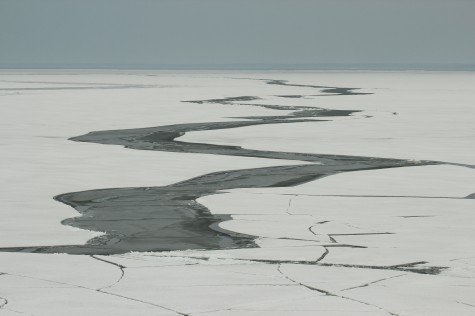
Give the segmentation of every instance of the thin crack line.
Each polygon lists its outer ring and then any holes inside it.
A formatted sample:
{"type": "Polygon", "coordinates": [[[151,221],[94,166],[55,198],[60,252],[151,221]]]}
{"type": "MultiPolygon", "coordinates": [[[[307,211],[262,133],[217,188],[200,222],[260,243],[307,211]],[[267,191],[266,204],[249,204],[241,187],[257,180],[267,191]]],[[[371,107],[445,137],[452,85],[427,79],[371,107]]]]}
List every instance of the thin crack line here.
{"type": "MultiPolygon", "coordinates": [[[[344,247],[363,248],[368,248],[365,246],[346,244],[334,244],[332,243],[336,243],[335,239],[328,235],[327,235],[329,238],[332,244],[328,244],[321,245],[323,244],[319,244],[316,246],[331,247],[344,247]]],[[[276,238],[272,237],[259,237],[259,239],[264,239],[285,240],[289,240],[304,241],[316,243],[321,243],[323,242],[319,240],[305,239],[296,238],[280,237],[276,238]]],[[[292,247],[302,247],[311,246],[309,245],[305,245],[301,246],[290,246],[292,247]]],[[[285,246],[288,247],[290,247],[289,246],[285,246]]]]}
{"type": "Polygon", "coordinates": [[[322,242],[318,240],[308,239],[297,238],[283,237],[274,238],[272,237],[260,237],[263,238],[272,239],[289,240],[303,241],[314,242],[322,242]]]}
{"type": "Polygon", "coordinates": [[[293,198],[294,198],[297,196],[295,195],[289,199],[288,207],[287,208],[285,212],[289,215],[295,215],[289,212],[293,198]]]}
{"type": "Polygon", "coordinates": [[[375,233],[342,233],[330,234],[328,235],[335,236],[358,236],[363,235],[361,236],[368,235],[387,235],[394,234],[396,233],[386,232],[377,232],[375,233]]]}
{"type": "Polygon", "coordinates": [[[282,269],[282,264],[280,264],[277,266],[277,270],[283,277],[291,282],[306,288],[311,290],[319,292],[323,294],[333,296],[332,294],[327,291],[315,288],[305,284],[299,282],[289,277],[289,276],[282,272],[281,267],[282,269]]]}
{"type": "Polygon", "coordinates": [[[471,307],[475,307],[475,305],[467,303],[461,301],[457,301],[455,302],[461,304],[466,305],[471,307]]]}
{"type": "Polygon", "coordinates": [[[97,292],[110,295],[133,301],[138,302],[149,305],[161,308],[169,311],[174,312],[180,315],[185,316],[189,316],[189,314],[184,313],[174,310],[170,308],[165,307],[161,305],[156,304],[149,302],[136,299],[118,294],[113,293],[105,291],[100,290],[96,290],[97,292]]]}
{"type": "Polygon", "coordinates": [[[311,226],[307,229],[314,235],[318,235],[311,229],[315,226],[316,226],[316,224],[311,226]]]}
{"type": "Polygon", "coordinates": [[[188,264],[167,265],[155,265],[145,266],[131,267],[127,267],[127,269],[133,269],[150,268],[158,268],[175,267],[181,267],[186,266],[199,265],[199,263],[190,263],[188,264]]]}
{"type": "Polygon", "coordinates": [[[277,271],[288,280],[308,289],[312,291],[315,291],[323,294],[329,296],[337,297],[343,299],[349,300],[355,302],[365,305],[374,307],[389,314],[390,315],[394,316],[398,316],[398,314],[394,313],[383,308],[377,305],[358,300],[348,297],[340,295],[335,294],[325,290],[316,288],[297,281],[291,278],[287,275],[281,270],[281,264],[279,264],[277,268],[277,271]]]}
{"type": "Polygon", "coordinates": [[[460,197],[438,196],[420,196],[398,195],[354,195],[348,194],[344,195],[332,194],[307,194],[285,193],[272,193],[250,192],[246,192],[246,194],[265,195],[282,195],[301,196],[305,196],[328,197],[347,197],[354,198],[352,197],[363,198],[404,198],[427,199],[459,199],[466,200],[466,197],[460,197]]]}
{"type": "MultiPolygon", "coordinates": [[[[317,247],[323,247],[342,248],[358,248],[365,249],[369,247],[364,246],[348,244],[336,244],[332,243],[328,244],[323,244],[322,245],[320,241],[315,240],[314,243],[318,243],[316,245],[312,245],[308,244],[292,246],[280,246],[264,247],[260,247],[267,249],[280,248],[284,247],[285,248],[298,248],[317,247]]],[[[308,242],[313,242],[311,241],[310,241],[308,242]]]]}
{"type": "Polygon", "coordinates": [[[297,285],[295,284],[278,284],[264,283],[260,284],[254,283],[251,283],[247,284],[201,284],[184,286],[180,286],[180,288],[184,288],[203,287],[218,287],[237,286],[249,287],[256,286],[264,286],[269,287],[267,286],[274,287],[294,287],[297,285]]]}
{"type": "Polygon", "coordinates": [[[454,261],[463,260],[470,259],[474,259],[475,257],[471,256],[470,257],[456,258],[448,260],[450,261],[454,261]]]}
{"type": "Polygon", "coordinates": [[[121,273],[121,274],[117,281],[107,286],[99,288],[96,290],[100,291],[104,289],[110,288],[119,283],[123,278],[125,274],[125,269],[126,267],[120,264],[110,261],[100,258],[99,258],[94,255],[90,255],[90,257],[96,260],[101,261],[108,264],[112,265],[120,269],[121,273]]]}
{"type": "MultiPolygon", "coordinates": [[[[313,230],[314,227],[320,224],[323,224],[328,222],[330,221],[321,221],[323,222],[318,222],[315,224],[309,227],[308,229],[313,235],[318,236],[318,234],[314,231],[313,230]]],[[[322,235],[326,235],[329,239],[331,243],[336,243],[336,241],[332,236],[331,234],[320,234],[322,235]]]]}
{"type": "Polygon", "coordinates": [[[17,310],[9,308],[4,308],[4,309],[15,313],[24,315],[35,316],[34,314],[31,314],[17,310]]]}
{"type": "Polygon", "coordinates": [[[335,247],[348,248],[355,248],[366,249],[369,247],[358,245],[344,244],[340,244],[334,241],[332,241],[336,243],[332,244],[328,245],[322,245],[325,247],[332,247],[337,248],[335,247]]]}
{"type": "Polygon", "coordinates": [[[400,274],[395,276],[384,278],[371,282],[366,283],[361,285],[348,288],[341,290],[342,291],[352,290],[357,288],[366,287],[376,283],[391,279],[401,277],[406,275],[408,274],[400,274]]]}
{"type": "MultiPolygon", "coordinates": [[[[8,299],[3,297],[0,297],[0,301],[1,300],[5,301],[2,303],[0,303],[0,309],[5,309],[5,307],[8,303],[8,299]]],[[[0,276],[5,275],[7,275],[7,273],[0,272],[0,276]]]]}
{"type": "MultiPolygon", "coordinates": [[[[326,235],[329,239],[331,243],[338,244],[338,243],[334,237],[332,236],[345,235],[359,235],[357,234],[326,234],[326,235]]],[[[363,246],[340,244],[338,245],[327,245],[327,247],[344,247],[363,248],[368,248],[364,246],[363,246]]],[[[312,229],[316,226],[322,224],[324,224],[331,221],[320,221],[322,222],[317,222],[317,223],[313,225],[308,228],[309,231],[316,236],[319,235],[312,229]]],[[[371,234],[373,233],[369,233],[367,234],[371,234]]]]}
{"type": "Polygon", "coordinates": [[[4,274],[13,276],[18,277],[30,279],[43,281],[52,283],[57,284],[65,285],[69,285],[75,288],[81,289],[88,290],[98,293],[114,296],[141,303],[148,305],[154,306],[159,308],[174,312],[180,315],[185,316],[189,316],[189,314],[187,314],[174,310],[170,308],[149,302],[136,299],[118,294],[113,293],[100,290],[101,289],[95,289],[79,285],[68,283],[56,281],[45,279],[22,275],[9,273],[4,273],[4,274]]]}
{"type": "MultiPolygon", "coordinates": [[[[258,259],[227,258],[221,257],[209,257],[187,256],[169,256],[167,257],[180,258],[188,258],[207,261],[212,260],[232,260],[253,263],[280,264],[294,264],[311,265],[327,267],[344,267],[361,269],[390,270],[423,274],[430,274],[434,275],[440,273],[440,271],[445,269],[448,267],[441,267],[433,266],[427,267],[423,270],[417,270],[415,266],[421,264],[425,264],[428,262],[424,261],[416,262],[404,264],[387,266],[381,266],[361,265],[338,263],[327,263],[317,262],[313,260],[280,260],[258,259]],[[407,269],[413,267],[415,269],[407,269]]],[[[332,247],[332,245],[328,245],[326,246],[319,246],[322,247],[332,247]]]]}
{"type": "Polygon", "coordinates": [[[418,262],[414,262],[403,264],[394,265],[388,266],[392,268],[407,267],[413,267],[420,264],[425,264],[428,262],[424,261],[416,261],[418,262]]]}
{"type": "MultiPolygon", "coordinates": [[[[337,243],[338,243],[334,236],[356,236],[363,235],[361,236],[368,235],[379,235],[396,234],[394,233],[387,232],[383,232],[381,233],[357,233],[339,234],[328,234],[329,237],[332,242],[337,243]]],[[[367,248],[368,247],[360,246],[363,248],[367,248]]]]}
{"type": "Polygon", "coordinates": [[[188,316],[197,315],[213,313],[217,312],[226,311],[236,310],[238,309],[230,308],[222,308],[220,309],[212,310],[197,312],[193,312],[188,315],[188,316]]]}
{"type": "Polygon", "coordinates": [[[420,263],[389,266],[376,266],[362,265],[342,264],[322,263],[318,263],[315,265],[330,267],[344,267],[353,268],[366,269],[385,270],[389,270],[409,272],[423,274],[437,274],[441,272],[439,271],[448,268],[446,267],[429,267],[424,270],[417,270],[416,268],[412,269],[404,269],[414,267],[414,265],[428,263],[426,262],[418,262],[420,263]]]}
{"type": "Polygon", "coordinates": [[[324,259],[329,253],[329,252],[328,248],[324,247],[323,247],[325,250],[323,254],[314,262],[317,263],[324,259]]]}

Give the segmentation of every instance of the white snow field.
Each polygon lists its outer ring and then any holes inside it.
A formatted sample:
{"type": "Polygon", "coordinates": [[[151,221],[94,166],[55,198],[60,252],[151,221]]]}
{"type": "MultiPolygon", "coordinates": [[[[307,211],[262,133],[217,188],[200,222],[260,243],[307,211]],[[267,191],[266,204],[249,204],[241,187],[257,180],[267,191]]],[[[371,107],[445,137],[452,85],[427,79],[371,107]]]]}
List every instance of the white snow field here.
{"type": "Polygon", "coordinates": [[[81,245],[102,233],[63,226],[60,221],[80,215],[76,210],[52,197],[69,192],[109,188],[165,186],[213,172],[274,166],[310,164],[302,161],[127,149],[121,146],[72,141],[67,138],[98,131],[149,127],[175,124],[243,120],[237,117],[284,115],[292,111],[279,111],[254,105],[309,106],[338,110],[361,110],[349,116],[317,118],[325,121],[262,125],[185,133],[178,141],[237,146],[259,150],[435,161],[441,164],[339,173],[297,186],[231,189],[197,200],[214,214],[228,214],[232,219],[219,223],[220,229],[255,236],[258,247],[237,249],[169,251],[104,255],[78,255],[17,252],[0,252],[0,315],[71,316],[98,315],[207,315],[211,316],[314,315],[475,315],[475,72],[310,72],[88,71],[2,71],[0,75],[1,188],[0,248],[81,245]],[[230,104],[188,103],[181,101],[215,99],[253,95],[259,99],[230,104]],[[361,95],[336,95],[308,85],[331,87],[360,88],[361,95]],[[256,79],[287,80],[286,86],[256,79]]]}

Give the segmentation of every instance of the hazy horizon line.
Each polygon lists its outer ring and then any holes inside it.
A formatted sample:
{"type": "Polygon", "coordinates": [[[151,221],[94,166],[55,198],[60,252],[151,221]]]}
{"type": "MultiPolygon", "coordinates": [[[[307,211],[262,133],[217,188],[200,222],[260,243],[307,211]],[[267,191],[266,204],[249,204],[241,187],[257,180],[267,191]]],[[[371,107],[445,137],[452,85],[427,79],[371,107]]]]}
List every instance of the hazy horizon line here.
{"type": "Polygon", "coordinates": [[[23,64],[0,64],[0,69],[8,70],[49,69],[75,69],[79,69],[130,70],[414,70],[437,71],[475,71],[475,64],[449,63],[440,64],[428,63],[413,63],[409,64],[389,63],[334,63],[312,64],[234,64],[231,63],[227,64],[118,64],[82,63],[50,64],[21,63],[23,64]]]}

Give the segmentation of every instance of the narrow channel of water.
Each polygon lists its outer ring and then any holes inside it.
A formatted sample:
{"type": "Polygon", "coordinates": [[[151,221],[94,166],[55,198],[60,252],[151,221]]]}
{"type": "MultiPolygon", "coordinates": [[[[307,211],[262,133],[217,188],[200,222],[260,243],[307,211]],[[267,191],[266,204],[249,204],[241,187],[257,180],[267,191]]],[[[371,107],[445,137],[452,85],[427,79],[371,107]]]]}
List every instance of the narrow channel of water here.
{"type": "MultiPolygon", "coordinates": [[[[221,99],[185,101],[197,104],[210,103],[232,106],[240,105],[255,106],[287,112],[283,115],[244,117],[238,121],[183,124],[144,128],[93,132],[72,138],[73,141],[120,145],[130,149],[249,157],[290,160],[312,163],[282,166],[215,172],[163,187],[148,187],[116,188],[67,193],[54,198],[76,209],[80,216],[64,220],[62,224],[93,231],[104,232],[103,236],[91,240],[85,245],[70,245],[0,248],[0,251],[102,255],[126,253],[132,251],[163,251],[193,249],[218,249],[248,247],[256,247],[253,237],[223,230],[218,227],[219,222],[232,219],[227,215],[214,215],[204,206],[196,202],[199,197],[216,194],[221,190],[244,188],[288,187],[297,185],[341,172],[437,164],[430,161],[413,162],[405,160],[364,157],[253,150],[232,146],[176,141],[178,137],[192,131],[217,130],[267,124],[288,124],[300,122],[317,122],[340,116],[349,116],[360,111],[344,110],[335,110],[313,107],[269,105],[248,102],[258,102],[260,98],[252,96],[240,96],[221,99]]],[[[358,95],[354,88],[345,88],[290,84],[283,80],[264,80],[268,84],[317,88],[320,93],[332,95],[358,95]]]]}

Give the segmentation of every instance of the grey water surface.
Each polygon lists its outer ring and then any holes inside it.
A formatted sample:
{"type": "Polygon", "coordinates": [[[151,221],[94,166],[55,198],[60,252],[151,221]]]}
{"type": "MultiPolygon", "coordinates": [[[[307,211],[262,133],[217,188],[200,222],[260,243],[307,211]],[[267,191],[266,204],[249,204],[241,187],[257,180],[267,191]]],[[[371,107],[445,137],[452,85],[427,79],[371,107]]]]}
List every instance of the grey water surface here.
{"type": "MultiPolygon", "coordinates": [[[[126,253],[132,251],[163,251],[193,249],[215,249],[255,247],[254,236],[244,235],[220,229],[218,223],[232,219],[227,215],[215,215],[195,200],[201,197],[218,193],[222,190],[244,188],[290,187],[342,172],[436,164],[430,161],[419,161],[338,155],[324,155],[305,153],[283,152],[245,149],[241,147],[177,141],[177,137],[193,131],[216,130],[268,124],[286,124],[300,122],[318,122],[339,116],[349,116],[359,111],[349,110],[333,110],[316,107],[288,106],[242,103],[259,101],[259,96],[240,96],[221,99],[183,101],[197,104],[212,103],[227,106],[243,105],[263,107],[274,110],[288,112],[283,115],[244,117],[237,121],[182,124],[133,129],[98,131],[71,138],[72,141],[119,145],[130,149],[249,157],[290,160],[308,163],[302,164],[215,172],[166,186],[152,187],[112,188],[67,193],[56,196],[56,200],[69,205],[77,210],[80,216],[63,220],[64,225],[106,233],[101,236],[90,240],[84,245],[68,245],[1,248],[0,251],[20,252],[104,255],[126,253]]],[[[359,95],[353,88],[344,88],[289,84],[283,80],[266,80],[266,84],[286,85],[316,88],[322,93],[341,95],[359,95]]]]}

